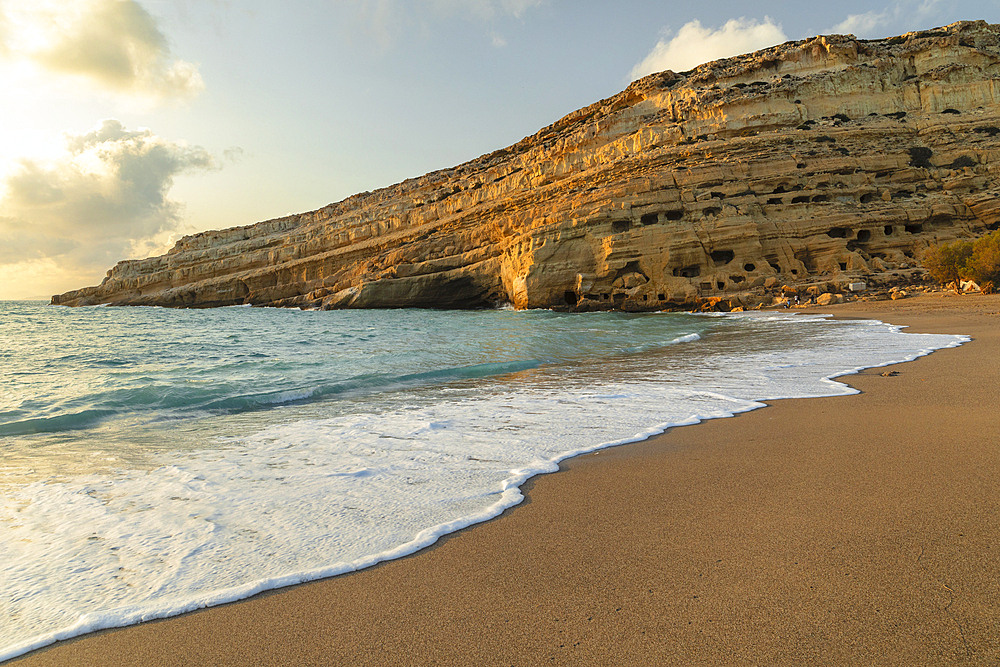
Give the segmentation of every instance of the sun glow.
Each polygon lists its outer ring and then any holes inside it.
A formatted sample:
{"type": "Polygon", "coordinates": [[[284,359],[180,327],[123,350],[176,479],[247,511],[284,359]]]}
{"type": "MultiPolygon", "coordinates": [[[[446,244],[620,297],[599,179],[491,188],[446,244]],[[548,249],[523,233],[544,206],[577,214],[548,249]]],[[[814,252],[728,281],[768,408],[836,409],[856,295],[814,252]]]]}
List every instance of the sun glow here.
{"type": "Polygon", "coordinates": [[[7,73],[16,82],[29,82],[31,87],[55,80],[61,85],[73,80],[86,85],[90,92],[113,93],[119,96],[144,99],[148,102],[179,101],[189,100],[200,93],[204,86],[197,65],[173,58],[168,41],[159,28],[155,19],[136,0],[83,0],[61,1],[47,0],[16,4],[0,0],[0,62],[11,68],[7,73]]]}
{"type": "Polygon", "coordinates": [[[89,3],[83,2],[79,3],[61,2],[50,0],[35,0],[31,3],[4,3],[0,9],[3,13],[4,24],[3,37],[5,44],[5,50],[9,53],[19,53],[30,54],[43,52],[52,45],[53,27],[66,26],[66,15],[79,14],[79,10],[89,3]]]}

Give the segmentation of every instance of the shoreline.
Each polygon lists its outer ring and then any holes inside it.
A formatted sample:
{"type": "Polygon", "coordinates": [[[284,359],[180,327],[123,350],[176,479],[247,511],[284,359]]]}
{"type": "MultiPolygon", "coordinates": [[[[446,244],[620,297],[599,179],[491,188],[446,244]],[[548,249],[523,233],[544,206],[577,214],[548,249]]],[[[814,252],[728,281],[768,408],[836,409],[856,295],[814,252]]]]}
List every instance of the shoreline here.
{"type": "Polygon", "coordinates": [[[972,334],[973,342],[891,367],[900,375],[884,379],[877,368],[837,379],[862,391],[859,395],[767,401],[769,408],[672,429],[660,436],[562,461],[559,475],[537,476],[521,487],[526,500],[497,518],[451,534],[419,553],[363,570],[160,621],[95,633],[44,648],[4,664],[16,665],[133,664],[474,664],[809,663],[995,661],[998,657],[999,504],[993,497],[1000,470],[1000,437],[984,429],[996,421],[999,298],[927,296],[892,302],[854,303],[803,310],[886,321],[918,332],[972,334]]]}

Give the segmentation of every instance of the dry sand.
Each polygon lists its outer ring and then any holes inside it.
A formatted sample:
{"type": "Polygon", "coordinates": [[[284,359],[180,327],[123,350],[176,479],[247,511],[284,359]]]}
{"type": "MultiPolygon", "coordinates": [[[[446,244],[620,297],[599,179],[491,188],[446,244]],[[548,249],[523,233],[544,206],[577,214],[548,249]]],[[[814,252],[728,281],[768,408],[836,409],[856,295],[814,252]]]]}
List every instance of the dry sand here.
{"type": "Polygon", "coordinates": [[[863,394],[845,397],[780,401],[753,413],[672,430],[659,438],[569,460],[558,474],[539,477],[526,485],[528,500],[499,518],[450,536],[424,552],[356,573],[162,621],[92,635],[38,651],[10,665],[513,665],[810,664],[1000,664],[1000,297],[929,297],[890,302],[858,303],[821,309],[843,316],[873,317],[910,326],[912,331],[970,334],[974,342],[892,368],[900,374],[883,378],[879,368],[846,379],[863,394]]]}

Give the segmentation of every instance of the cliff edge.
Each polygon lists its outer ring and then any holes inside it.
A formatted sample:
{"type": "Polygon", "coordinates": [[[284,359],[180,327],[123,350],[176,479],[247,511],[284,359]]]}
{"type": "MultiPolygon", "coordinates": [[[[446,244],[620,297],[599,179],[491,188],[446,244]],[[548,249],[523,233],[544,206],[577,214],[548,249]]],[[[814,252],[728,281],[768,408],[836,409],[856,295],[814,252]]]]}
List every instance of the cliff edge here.
{"type": "Polygon", "coordinates": [[[767,289],[783,283],[841,283],[907,276],[927,246],[1000,228],[1000,26],[977,20],[881,40],[861,40],[849,35],[821,36],[706,64],[686,73],[663,72],[640,79],[619,94],[575,112],[514,145],[466,163],[298,215],[184,237],[164,256],[119,262],[101,284],[52,297],[57,305],[143,305],[205,307],[241,304],[321,308],[473,308],[508,302],[519,308],[651,310],[713,303],[724,309],[761,302],[767,289]]]}

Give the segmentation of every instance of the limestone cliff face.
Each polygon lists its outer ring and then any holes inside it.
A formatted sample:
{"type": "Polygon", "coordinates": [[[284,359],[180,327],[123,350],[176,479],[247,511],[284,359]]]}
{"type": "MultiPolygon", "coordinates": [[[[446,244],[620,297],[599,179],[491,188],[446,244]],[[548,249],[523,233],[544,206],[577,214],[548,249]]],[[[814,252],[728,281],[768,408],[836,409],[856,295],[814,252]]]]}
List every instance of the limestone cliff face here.
{"type": "Polygon", "coordinates": [[[749,55],[712,62],[687,73],[662,72],[637,81],[621,93],[569,115],[519,143],[454,168],[433,173],[299,215],[185,237],[164,256],[118,263],[101,285],[53,297],[54,304],[85,305],[97,303],[201,307],[243,304],[332,308],[410,307],[465,308],[509,302],[518,307],[650,309],[691,305],[712,296],[752,298],[774,283],[843,282],[874,274],[898,274],[911,268],[928,245],[999,228],[1000,218],[1000,27],[980,20],[873,42],[839,34],[789,43],[749,55]]]}

